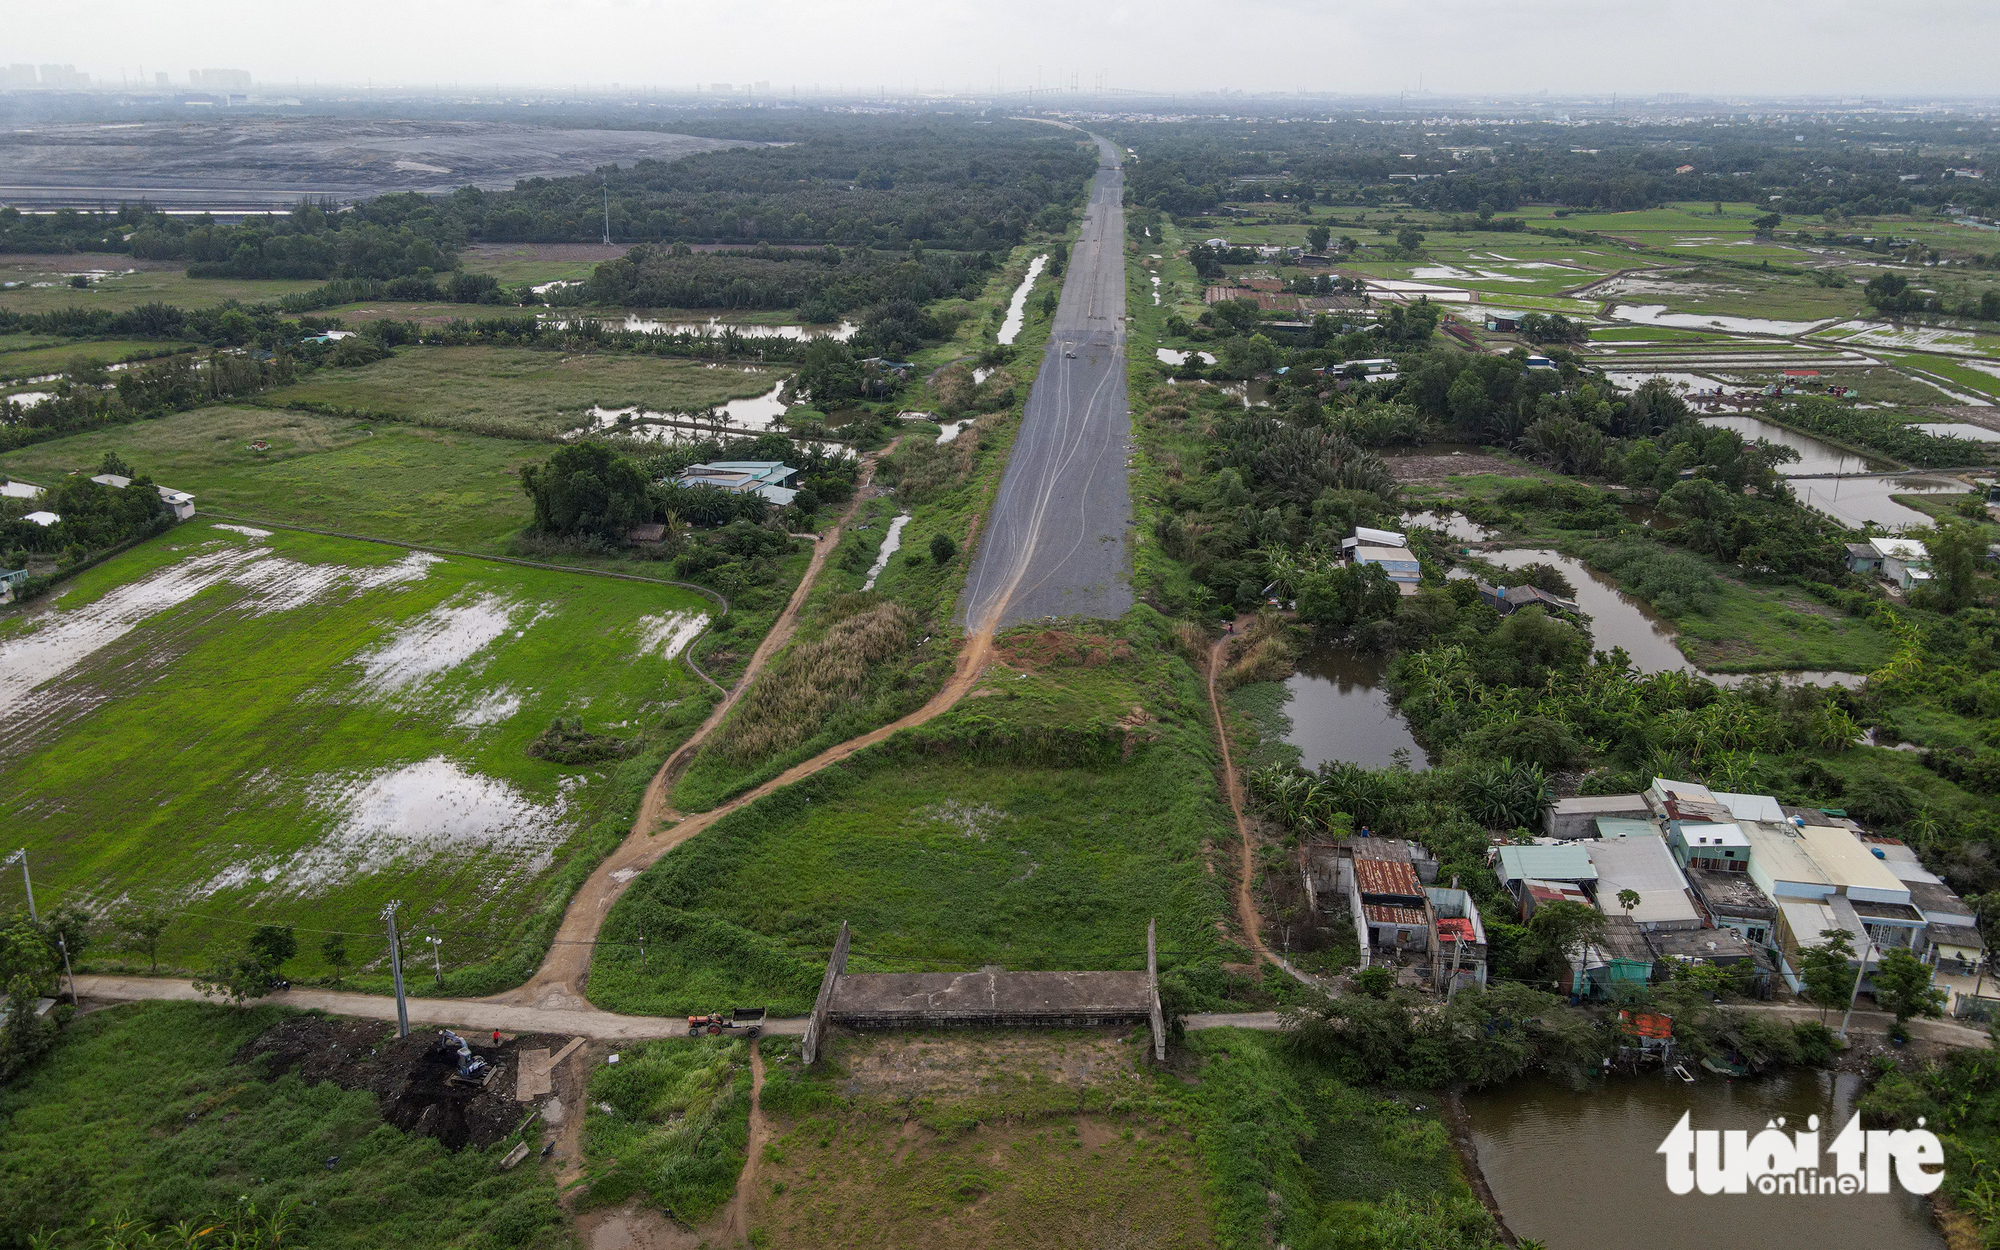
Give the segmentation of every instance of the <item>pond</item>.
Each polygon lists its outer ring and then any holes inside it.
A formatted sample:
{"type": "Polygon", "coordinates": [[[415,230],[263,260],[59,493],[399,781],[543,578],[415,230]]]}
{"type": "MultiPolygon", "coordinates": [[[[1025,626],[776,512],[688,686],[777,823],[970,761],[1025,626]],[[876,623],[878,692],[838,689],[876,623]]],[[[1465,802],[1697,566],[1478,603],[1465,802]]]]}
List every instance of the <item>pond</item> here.
{"type": "Polygon", "coordinates": [[[1025,322],[1026,301],[1036,281],[1045,268],[1048,258],[1045,254],[1033,259],[1022,282],[1012,296],[1005,319],[997,337],[997,342],[1006,346],[1014,343],[1025,322]]]}
{"type": "Polygon", "coordinates": [[[1623,646],[1636,670],[1646,673],[1674,670],[1696,671],[1675,645],[1673,628],[1642,602],[1619,589],[1609,575],[1595,571],[1579,561],[1547,549],[1510,549],[1479,553],[1486,561],[1514,571],[1535,563],[1549,564],[1559,568],[1575,590],[1574,598],[1582,612],[1590,618],[1593,647],[1602,651],[1623,646]]]}
{"type": "Polygon", "coordinates": [[[1344,647],[1319,646],[1300,657],[1295,674],[1284,682],[1287,692],[1283,710],[1291,725],[1283,740],[1301,751],[1301,765],[1309,771],[1328,761],[1348,761],[1374,769],[1395,764],[1397,750],[1408,751],[1411,767],[1424,768],[1430,765],[1427,753],[1418,745],[1402,715],[1392,706],[1383,680],[1388,657],[1356,655],[1344,647]]]}
{"type": "Polygon", "coordinates": [[[1936,437],[1947,437],[1986,442],[2000,442],[2000,430],[1963,422],[1942,423],[1916,423],[1909,427],[1936,437]]]}
{"type": "Polygon", "coordinates": [[[1510,1227],[1519,1237],[1539,1239],[1551,1250],[1652,1250],[1662,1244],[1700,1245],[1705,1250],[1762,1250],[1795,1246],[1823,1250],[1944,1250],[1946,1243],[1929,1218],[1923,1199],[1904,1193],[1846,1196],[1672,1195],[1658,1147],[1684,1114],[1691,1114],[1691,1128],[1757,1132],[1781,1116],[1788,1131],[1804,1131],[1808,1117],[1818,1114],[1823,1145],[1845,1126],[1862,1083],[1857,1075],[1794,1071],[1753,1081],[1702,1080],[1690,1085],[1658,1075],[1613,1078],[1580,1094],[1554,1082],[1527,1080],[1465,1098],[1477,1160],[1510,1227]]]}
{"type": "Polygon", "coordinates": [[[1204,365],[1214,365],[1217,361],[1217,356],[1205,351],[1185,351],[1161,347],[1156,349],[1155,357],[1163,363],[1178,367],[1186,364],[1191,357],[1199,358],[1204,365]]]}
{"type": "Polygon", "coordinates": [[[1777,466],[1780,476],[1855,474],[1883,471],[1893,467],[1892,462],[1872,459],[1846,451],[1822,440],[1752,416],[1725,415],[1700,417],[1701,424],[1711,427],[1732,430],[1748,441],[1763,440],[1773,444],[1791,448],[1801,453],[1798,461],[1777,466]]]}

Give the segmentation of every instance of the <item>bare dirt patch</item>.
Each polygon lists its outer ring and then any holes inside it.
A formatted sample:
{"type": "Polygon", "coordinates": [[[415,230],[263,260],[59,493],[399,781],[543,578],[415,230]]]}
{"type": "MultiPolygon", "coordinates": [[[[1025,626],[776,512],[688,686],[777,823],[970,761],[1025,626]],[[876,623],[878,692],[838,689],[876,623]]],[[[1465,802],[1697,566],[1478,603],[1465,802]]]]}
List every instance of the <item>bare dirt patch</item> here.
{"type": "Polygon", "coordinates": [[[1521,474],[1520,466],[1504,459],[1477,453],[1456,453],[1443,455],[1429,454],[1391,455],[1383,458],[1398,482],[1406,484],[1441,483],[1454,476],[1488,474],[1507,476],[1521,474]]]}
{"type": "Polygon", "coordinates": [[[435,1137],[452,1150],[490,1146],[514,1132],[542,1100],[517,1101],[515,1095],[520,1050],[561,1048],[570,1039],[563,1034],[501,1034],[496,1044],[491,1033],[462,1033],[476,1056],[492,1065],[493,1075],[481,1089],[454,1084],[455,1053],[440,1046],[438,1029],[414,1029],[408,1038],[398,1038],[391,1027],[380,1022],[299,1015],[284,1020],[244,1046],[234,1059],[240,1065],[263,1059],[265,1074],[272,1077],[295,1070],[308,1082],[330,1081],[344,1089],[364,1089],[375,1095],[385,1121],[415,1135],[435,1137]]]}
{"type": "Polygon", "coordinates": [[[899,1102],[924,1099],[963,1099],[1005,1091],[1026,1082],[1046,1083],[1078,1090],[1131,1079],[1136,1057],[1129,1028],[1061,1033],[987,1032],[860,1034],[843,1036],[838,1046],[838,1059],[845,1076],[839,1087],[844,1096],[859,1100],[899,1102]]]}
{"type": "Polygon", "coordinates": [[[1133,652],[1127,641],[1098,634],[1083,634],[1052,630],[1015,632],[995,642],[996,657],[1010,667],[1023,671],[1034,671],[1050,666],[1097,667],[1116,661],[1132,659],[1133,652]]]}

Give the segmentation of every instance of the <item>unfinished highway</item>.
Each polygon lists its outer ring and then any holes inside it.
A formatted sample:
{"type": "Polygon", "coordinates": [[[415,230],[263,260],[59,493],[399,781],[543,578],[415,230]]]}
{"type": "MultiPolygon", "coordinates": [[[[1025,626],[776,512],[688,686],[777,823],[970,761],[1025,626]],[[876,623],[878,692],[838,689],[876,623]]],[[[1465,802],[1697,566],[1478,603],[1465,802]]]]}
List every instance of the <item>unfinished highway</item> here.
{"type": "Polygon", "coordinates": [[[1070,257],[1051,334],[960,607],[960,620],[975,634],[1030,620],[1060,616],[1118,618],[1132,605],[1127,534],[1131,516],[1127,477],[1130,437],[1125,370],[1125,304],[1123,174],[1117,147],[1097,138],[1101,163],[1093,181],[1081,235],[1070,257]]]}

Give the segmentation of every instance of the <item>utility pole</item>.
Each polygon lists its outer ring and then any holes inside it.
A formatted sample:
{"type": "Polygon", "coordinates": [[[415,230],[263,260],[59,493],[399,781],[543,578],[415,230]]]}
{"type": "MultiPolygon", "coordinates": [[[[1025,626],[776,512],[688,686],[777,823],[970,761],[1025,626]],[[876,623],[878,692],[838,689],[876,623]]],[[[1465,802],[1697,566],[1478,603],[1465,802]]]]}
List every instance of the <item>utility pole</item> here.
{"type": "Polygon", "coordinates": [[[63,956],[65,972],[69,980],[71,1004],[76,1004],[77,996],[69,953],[67,950],[66,939],[59,935],[57,940],[63,956]]]}
{"type": "Polygon", "coordinates": [[[641,923],[638,930],[638,936],[639,952],[641,956],[642,970],[642,975],[644,974],[646,967],[645,936],[643,930],[643,924],[641,923]]]}
{"type": "Polygon", "coordinates": [[[604,216],[603,237],[603,245],[610,246],[611,240],[608,194],[608,176],[603,189],[604,216]]]}
{"type": "Polygon", "coordinates": [[[384,909],[382,914],[387,923],[387,930],[397,1008],[398,1036],[406,1038],[409,1034],[408,1016],[400,955],[400,946],[396,924],[395,914],[400,905],[400,900],[392,900],[384,909]]]}
{"type": "Polygon", "coordinates": [[[441,938],[434,936],[427,936],[426,940],[430,945],[433,952],[434,962],[434,977],[438,988],[442,987],[441,965],[439,954],[442,942],[441,938]]]}
{"type": "Polygon", "coordinates": [[[19,861],[22,869],[29,912],[32,921],[39,921],[32,889],[32,883],[25,848],[20,848],[4,861],[7,866],[19,861]]]}
{"type": "Polygon", "coordinates": [[[1860,986],[1865,976],[1869,956],[1874,952],[1875,945],[1871,938],[1865,947],[1850,995],[1850,1000],[1838,1035],[1844,1043],[1847,1037],[1848,1025],[1856,1003],[1860,986]]]}

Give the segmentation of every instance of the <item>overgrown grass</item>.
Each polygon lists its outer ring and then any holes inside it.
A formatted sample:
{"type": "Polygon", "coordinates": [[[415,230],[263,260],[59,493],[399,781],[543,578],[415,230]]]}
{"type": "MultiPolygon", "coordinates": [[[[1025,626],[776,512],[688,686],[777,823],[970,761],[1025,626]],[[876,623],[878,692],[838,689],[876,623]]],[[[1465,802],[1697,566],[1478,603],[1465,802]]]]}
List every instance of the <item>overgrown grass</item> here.
{"type": "Polygon", "coordinates": [[[160,1225],[252,1203],[262,1212],[292,1198],[298,1239],[318,1250],[378,1250],[386,1246],[566,1247],[570,1241],[549,1174],[534,1162],[505,1173],[495,1167],[510,1143],[452,1153],[434,1138],[409,1136],[381,1122],[374,1096],[293,1073],[269,1079],[261,1067],[233,1064],[238,1049],[291,1013],[271,1006],[245,1010],[193,1003],[145,1003],[95,1013],[75,1020],[55,1053],[0,1093],[0,1248],[24,1250],[37,1230],[53,1230],[59,1247],[97,1245],[86,1224],[125,1214],[160,1225]]]}
{"type": "Polygon", "coordinates": [[[319,280],[251,279],[193,279],[178,269],[152,269],[95,280],[87,289],[68,286],[67,275],[95,269],[120,270],[133,265],[130,256],[80,253],[61,257],[0,257],[0,280],[25,284],[0,291],[0,309],[28,313],[68,309],[124,311],[157,301],[190,309],[212,307],[233,300],[248,304],[272,302],[286,295],[308,292],[322,285],[319,280]],[[51,286],[38,286],[34,283],[55,283],[51,286]]]}
{"type": "Polygon", "coordinates": [[[418,543],[500,553],[533,515],[518,474],[521,465],[546,458],[547,445],[358,419],[255,407],[219,406],[31,445],[0,457],[0,470],[46,485],[72,471],[95,472],[105,453],[114,452],[160,481],[196,495],[198,509],[418,543]]]}
{"type": "Polygon", "coordinates": [[[355,369],[328,369],[299,384],[270,393],[265,400],[276,406],[317,406],[428,425],[518,437],[549,438],[582,425],[593,404],[615,409],[635,405],[654,411],[687,411],[768,392],[785,372],[749,366],[710,367],[699,361],[613,353],[572,355],[519,347],[404,347],[387,359],[355,369]]]}
{"type": "Polygon", "coordinates": [[[641,1044],[620,1053],[620,1063],[596,1068],[587,1089],[590,1103],[584,1130],[588,1201],[593,1205],[612,1205],[639,1193],[684,1224],[699,1223],[730,1200],[745,1158],[752,1084],[747,1041],[720,1039],[664,1040],[641,1044]]]}
{"type": "Polygon", "coordinates": [[[852,611],[836,619],[820,637],[791,651],[748,692],[742,714],[732,720],[718,745],[741,761],[791,749],[812,736],[837,704],[855,700],[868,686],[871,668],[909,646],[913,615],[899,604],[855,603],[852,611]]]}
{"type": "MultiPolygon", "coordinates": [[[[681,810],[704,811],[818,752],[918,709],[949,677],[959,632],[953,620],[958,597],[976,554],[978,526],[1001,480],[1028,391],[1027,378],[1041,357],[1051,321],[1032,301],[1010,365],[1018,376],[1001,407],[982,416],[951,443],[937,444],[928,424],[913,424],[878,472],[878,483],[895,488],[895,497],[867,502],[827,563],[801,615],[798,633],[759,683],[776,682],[782,688],[765,703],[754,694],[733,712],[722,733],[697,756],[675,787],[672,800],[681,810]],[[810,679],[847,648],[827,654],[821,644],[866,602],[852,597],[861,591],[892,519],[900,510],[911,513],[896,553],[875,579],[875,602],[895,603],[907,611],[909,646],[871,661],[852,698],[834,701],[803,735],[781,725],[770,731],[747,726],[751,717],[770,723],[770,711],[809,691],[846,685],[810,679]],[[930,555],[930,542],[940,534],[951,540],[956,553],[941,564],[930,555]]],[[[967,320],[952,342],[924,357],[938,363],[991,346],[998,320],[967,320]]],[[[999,309],[1012,287],[1002,274],[989,283],[987,295],[999,309]]],[[[999,401],[997,376],[988,378],[974,407],[999,401]]],[[[1014,283],[1036,246],[1018,249],[1014,283]]],[[[908,396],[912,405],[928,405],[927,389],[908,396]]]]}
{"type": "Polygon", "coordinates": [[[23,336],[7,336],[38,344],[10,350],[0,346],[0,379],[19,379],[64,370],[78,360],[106,363],[151,359],[192,345],[160,340],[109,339],[48,342],[23,336]]]}
{"type": "Polygon", "coordinates": [[[1228,829],[1216,787],[1201,686],[1185,663],[1160,654],[1156,635],[1134,637],[1127,658],[1105,661],[1101,648],[1079,666],[1051,666],[1026,675],[1000,667],[952,713],[724,818],[647,870],[612,911],[592,973],[591,999],[615,1010],[668,1014],[742,1002],[798,1012],[809,1006],[838,926],[847,920],[855,932],[853,968],[954,969],[995,963],[1014,968],[1133,968],[1142,966],[1146,922],[1159,919],[1163,965],[1179,967],[1219,1000],[1222,990],[1213,922],[1224,909],[1219,885],[1201,866],[1204,843],[1228,829]],[[636,945],[641,926],[649,939],[643,971],[636,945]]]}
{"type": "MultiPolygon", "coordinates": [[[[246,923],[295,923],[312,930],[347,930],[353,959],[365,969],[383,953],[378,914],[390,897],[402,899],[404,930],[442,935],[449,990],[486,992],[517,981],[536,962],[577,878],[618,842],[650,773],[708,710],[709,690],[666,652],[665,636],[697,624],[709,601],[673,587],[426,556],[380,546],[285,532],[254,539],[197,520],[79,576],[48,612],[0,617],[0,670],[34,663],[61,639],[68,665],[22,670],[47,678],[0,714],[0,819],[30,851],[41,902],[69,899],[102,909],[125,897],[176,910],[160,953],[166,967],[200,967],[211,941],[240,938],[246,923]],[[629,758],[576,768],[530,757],[525,748],[561,714],[641,745],[629,758]]],[[[294,979],[326,972],[314,938],[289,970],[294,979]]]]}

